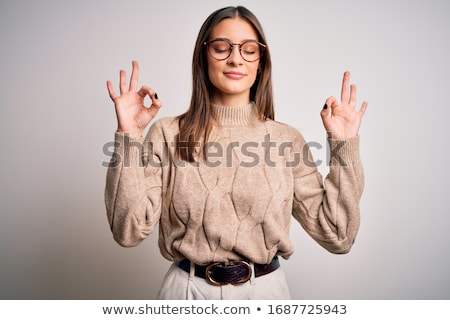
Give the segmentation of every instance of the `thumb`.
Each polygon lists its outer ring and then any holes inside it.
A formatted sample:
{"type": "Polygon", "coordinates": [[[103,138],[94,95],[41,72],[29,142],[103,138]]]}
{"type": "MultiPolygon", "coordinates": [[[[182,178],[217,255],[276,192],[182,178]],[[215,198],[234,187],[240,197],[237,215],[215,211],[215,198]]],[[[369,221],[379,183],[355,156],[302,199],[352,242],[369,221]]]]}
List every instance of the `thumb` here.
{"type": "Polygon", "coordinates": [[[321,110],[320,114],[323,120],[325,118],[329,115],[329,109],[327,104],[326,102],[323,106],[322,110],[321,110]]]}
{"type": "Polygon", "coordinates": [[[335,103],[336,99],[335,97],[329,97],[325,102],[321,111],[321,115],[322,119],[324,119],[330,115],[332,105],[335,103]]]}

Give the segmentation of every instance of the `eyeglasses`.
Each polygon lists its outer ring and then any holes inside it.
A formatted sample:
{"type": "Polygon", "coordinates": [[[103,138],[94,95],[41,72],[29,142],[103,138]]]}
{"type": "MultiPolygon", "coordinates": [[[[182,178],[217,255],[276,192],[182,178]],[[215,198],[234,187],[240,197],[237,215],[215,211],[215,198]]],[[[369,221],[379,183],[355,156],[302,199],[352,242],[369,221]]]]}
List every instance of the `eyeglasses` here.
{"type": "Polygon", "coordinates": [[[215,59],[220,61],[229,58],[232,52],[234,46],[239,46],[239,51],[241,56],[245,61],[249,62],[253,62],[258,60],[262,58],[264,50],[265,50],[267,46],[255,40],[248,40],[244,42],[239,44],[233,43],[227,39],[218,38],[204,43],[210,56],[215,59]]]}

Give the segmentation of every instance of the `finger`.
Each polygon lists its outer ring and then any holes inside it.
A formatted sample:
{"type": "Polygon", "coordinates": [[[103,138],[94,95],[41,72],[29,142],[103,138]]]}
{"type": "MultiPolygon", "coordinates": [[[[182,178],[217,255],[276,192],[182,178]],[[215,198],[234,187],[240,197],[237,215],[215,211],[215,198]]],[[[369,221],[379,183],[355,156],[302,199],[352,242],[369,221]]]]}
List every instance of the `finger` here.
{"type": "Polygon", "coordinates": [[[137,94],[143,98],[146,96],[149,96],[151,99],[153,95],[154,96],[155,93],[154,90],[147,86],[142,86],[137,92],[137,94]]]}
{"type": "Polygon", "coordinates": [[[127,87],[126,72],[124,70],[120,70],[120,84],[119,82],[120,93],[121,95],[126,92],[128,91],[127,87]]]}
{"type": "Polygon", "coordinates": [[[324,119],[329,116],[329,110],[327,104],[325,103],[320,113],[320,114],[322,118],[323,119],[324,119]]]}
{"type": "Polygon", "coordinates": [[[339,106],[338,100],[333,96],[331,97],[329,97],[326,101],[326,103],[327,107],[332,109],[338,106],[339,106]]]}
{"type": "Polygon", "coordinates": [[[349,85],[350,73],[349,71],[345,71],[344,74],[342,83],[341,96],[341,102],[346,102],[350,101],[348,99],[349,85]]]}
{"type": "Polygon", "coordinates": [[[158,112],[162,106],[162,104],[160,100],[158,98],[157,101],[153,102],[151,106],[147,109],[150,114],[154,117],[158,112]]]}
{"type": "Polygon", "coordinates": [[[360,115],[364,115],[368,106],[368,104],[365,100],[362,104],[362,105],[359,112],[362,114],[360,115]]]}
{"type": "Polygon", "coordinates": [[[150,115],[153,117],[157,114],[159,110],[162,106],[162,103],[158,96],[156,92],[149,88],[144,86],[144,90],[148,90],[149,95],[152,101],[152,102],[151,106],[147,109],[150,115]]]}
{"type": "Polygon", "coordinates": [[[132,74],[131,74],[129,90],[131,91],[135,91],[137,90],[138,82],[139,66],[137,62],[138,61],[133,60],[132,63],[132,74]]]}
{"type": "Polygon", "coordinates": [[[149,107],[154,107],[158,109],[161,107],[162,103],[157,94],[154,90],[147,86],[142,86],[138,93],[141,97],[149,96],[152,102],[151,106],[149,107]]]}
{"type": "Polygon", "coordinates": [[[335,97],[329,97],[326,101],[322,109],[321,114],[322,118],[329,116],[331,108],[335,107],[337,105],[337,101],[335,97]]]}
{"type": "Polygon", "coordinates": [[[354,108],[356,105],[356,85],[352,84],[350,87],[350,101],[349,99],[350,106],[354,108]]]}
{"type": "Polygon", "coordinates": [[[117,96],[115,92],[112,84],[111,81],[108,80],[106,83],[108,91],[110,97],[113,101],[115,100],[117,96]]]}

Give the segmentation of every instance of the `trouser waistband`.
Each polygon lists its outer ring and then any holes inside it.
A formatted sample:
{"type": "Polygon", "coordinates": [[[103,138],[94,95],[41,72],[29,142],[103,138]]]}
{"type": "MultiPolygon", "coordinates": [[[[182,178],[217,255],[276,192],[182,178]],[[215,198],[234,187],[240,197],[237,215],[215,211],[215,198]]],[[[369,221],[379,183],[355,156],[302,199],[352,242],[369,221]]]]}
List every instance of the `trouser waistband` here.
{"type": "MultiPolygon", "coordinates": [[[[229,284],[238,285],[247,282],[251,277],[253,268],[256,278],[270,273],[276,270],[280,267],[279,259],[276,255],[269,264],[261,264],[253,263],[254,267],[252,268],[250,263],[246,261],[232,261],[225,263],[212,263],[208,265],[199,265],[195,264],[195,276],[202,278],[212,285],[222,285],[229,284]]],[[[178,267],[187,272],[190,272],[190,268],[191,264],[190,260],[186,259],[176,263],[178,267]]]]}

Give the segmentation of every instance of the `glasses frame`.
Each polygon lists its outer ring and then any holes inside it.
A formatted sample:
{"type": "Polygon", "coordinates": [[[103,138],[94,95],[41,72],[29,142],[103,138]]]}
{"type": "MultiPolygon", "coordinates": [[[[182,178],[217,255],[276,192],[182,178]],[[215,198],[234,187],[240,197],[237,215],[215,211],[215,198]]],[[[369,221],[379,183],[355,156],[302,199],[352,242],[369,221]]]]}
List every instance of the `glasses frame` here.
{"type": "Polygon", "coordinates": [[[223,38],[217,38],[210,41],[208,41],[204,42],[204,46],[205,46],[209,55],[214,59],[218,61],[222,61],[228,59],[231,55],[234,46],[238,46],[240,55],[245,62],[254,62],[259,60],[263,57],[265,49],[268,46],[256,40],[247,40],[241,43],[232,43],[229,39],[223,38]],[[219,59],[215,57],[210,53],[209,46],[212,42],[213,43],[218,41],[222,41],[226,42],[230,45],[230,49],[228,54],[227,57],[223,58],[224,59],[219,59]],[[260,48],[260,55],[258,59],[254,60],[249,60],[245,59],[242,53],[242,46],[249,42],[258,44],[260,48]]]}

